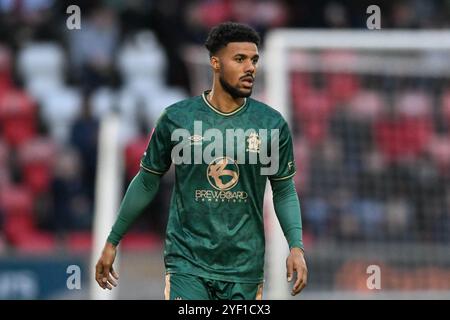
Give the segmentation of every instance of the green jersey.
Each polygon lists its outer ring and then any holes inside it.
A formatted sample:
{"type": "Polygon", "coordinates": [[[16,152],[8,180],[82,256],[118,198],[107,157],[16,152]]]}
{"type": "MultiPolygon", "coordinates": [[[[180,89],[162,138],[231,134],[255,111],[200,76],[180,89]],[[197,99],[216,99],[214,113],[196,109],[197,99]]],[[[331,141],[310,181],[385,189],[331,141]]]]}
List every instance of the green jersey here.
{"type": "Polygon", "coordinates": [[[279,112],[268,106],[248,97],[239,108],[229,113],[224,113],[216,109],[206,100],[206,91],[203,95],[184,100],[166,108],[158,120],[150,138],[149,144],[141,162],[142,169],[162,176],[174,162],[175,168],[175,184],[171,199],[164,254],[166,269],[169,273],[187,273],[207,278],[225,281],[257,283],[263,281],[263,274],[265,247],[263,204],[267,179],[278,180],[287,179],[295,175],[295,167],[291,135],[287,124],[279,112]]]}

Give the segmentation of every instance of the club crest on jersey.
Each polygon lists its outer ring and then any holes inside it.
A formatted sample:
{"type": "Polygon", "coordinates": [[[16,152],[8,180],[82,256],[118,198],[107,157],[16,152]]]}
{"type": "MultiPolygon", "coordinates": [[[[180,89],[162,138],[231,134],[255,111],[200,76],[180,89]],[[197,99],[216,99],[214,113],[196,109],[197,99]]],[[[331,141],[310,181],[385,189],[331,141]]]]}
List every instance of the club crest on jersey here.
{"type": "Polygon", "coordinates": [[[245,150],[249,152],[254,152],[259,153],[260,151],[261,140],[260,139],[257,132],[252,132],[247,139],[248,146],[249,147],[245,150]]]}

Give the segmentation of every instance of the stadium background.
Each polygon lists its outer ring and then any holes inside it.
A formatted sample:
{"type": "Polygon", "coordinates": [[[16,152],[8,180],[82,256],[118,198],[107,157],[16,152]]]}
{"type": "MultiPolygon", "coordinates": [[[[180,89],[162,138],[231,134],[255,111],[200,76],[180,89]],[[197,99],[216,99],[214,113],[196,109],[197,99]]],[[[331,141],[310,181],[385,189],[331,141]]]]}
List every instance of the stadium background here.
{"type": "MultiPolygon", "coordinates": [[[[30,298],[37,299],[88,298],[90,257],[97,165],[99,121],[112,111],[120,115],[120,141],[124,156],[123,192],[136,172],[153,123],[163,108],[178,100],[200,93],[209,87],[207,56],[201,46],[210,27],[222,21],[233,20],[253,25],[264,37],[269,31],[279,27],[302,29],[366,29],[366,8],[372,4],[380,5],[382,29],[447,29],[450,24],[450,1],[294,1],[210,0],[188,1],[113,1],[0,0],[0,299],[30,298]],[[81,30],[68,30],[66,7],[76,3],[81,9],[81,30]],[[67,290],[68,265],[81,266],[81,290],[67,290]]],[[[301,203],[310,283],[299,298],[377,298],[393,292],[392,297],[445,297],[450,289],[450,96],[449,74],[437,78],[422,76],[387,77],[342,73],[291,72],[291,119],[298,170],[295,180],[301,203]],[[371,290],[366,287],[367,265],[379,265],[382,272],[382,290],[371,290]]],[[[162,299],[163,281],[162,243],[173,175],[172,169],[164,178],[158,196],[122,243],[119,298],[162,299]]],[[[264,80],[260,74],[254,96],[264,100],[266,91],[264,80]]],[[[270,63],[262,58],[261,67],[270,63]]]]}

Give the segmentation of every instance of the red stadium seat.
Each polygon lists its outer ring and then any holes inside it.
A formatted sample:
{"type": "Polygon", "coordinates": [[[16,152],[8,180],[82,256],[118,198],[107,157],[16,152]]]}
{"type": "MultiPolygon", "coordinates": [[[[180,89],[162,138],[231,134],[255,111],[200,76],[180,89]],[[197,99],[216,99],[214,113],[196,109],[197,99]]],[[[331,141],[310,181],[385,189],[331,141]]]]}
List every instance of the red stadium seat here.
{"type": "Polygon", "coordinates": [[[376,142],[384,157],[388,162],[406,159],[415,158],[425,151],[433,136],[434,128],[432,117],[432,105],[430,96],[427,93],[419,91],[406,91],[397,95],[394,106],[396,114],[391,119],[381,119],[375,122],[374,129],[374,135],[376,142]]]}
{"type": "Polygon", "coordinates": [[[1,96],[5,94],[5,93],[13,88],[13,83],[11,74],[12,66],[12,58],[11,51],[7,47],[0,45],[0,98],[1,100],[1,96]]]}
{"type": "Polygon", "coordinates": [[[92,236],[91,232],[72,232],[68,234],[67,233],[66,241],[66,245],[69,251],[72,252],[87,252],[91,250],[92,248],[92,236]]]}
{"type": "Polygon", "coordinates": [[[126,173],[127,179],[131,180],[137,173],[139,171],[141,159],[147,147],[148,141],[149,141],[149,137],[142,136],[137,138],[132,141],[126,146],[125,153],[126,169],[126,173]]]}
{"type": "Polygon", "coordinates": [[[48,233],[39,231],[35,226],[33,207],[33,195],[25,186],[10,186],[2,189],[0,196],[0,205],[3,209],[5,214],[4,223],[4,231],[7,241],[13,245],[18,251],[22,252],[39,254],[45,252],[50,252],[54,250],[56,243],[53,235],[48,233]]]}
{"type": "Polygon", "coordinates": [[[30,191],[22,186],[7,186],[2,189],[0,195],[0,203],[5,215],[4,228],[6,237],[10,239],[12,242],[22,233],[27,233],[34,229],[33,214],[33,197],[30,191]]]}
{"type": "Polygon", "coordinates": [[[311,120],[315,119],[319,120],[328,119],[332,111],[333,106],[330,98],[328,94],[324,91],[312,90],[308,93],[300,96],[294,100],[294,104],[296,116],[298,118],[301,120],[311,120]]]}
{"type": "Polygon", "coordinates": [[[306,73],[302,73],[296,72],[298,73],[293,73],[291,79],[291,91],[293,96],[293,100],[301,99],[301,97],[307,94],[312,90],[311,79],[310,75],[306,73]]]}
{"type": "MultiPolygon", "coordinates": [[[[325,82],[326,88],[332,100],[333,104],[346,102],[354,96],[360,90],[360,81],[357,75],[344,72],[343,70],[338,72],[328,73],[325,76],[325,82]]],[[[358,56],[354,52],[343,50],[327,50],[321,56],[321,64],[324,68],[324,70],[333,70],[336,65],[344,66],[354,64],[356,61],[358,56]]]]}
{"type": "Polygon", "coordinates": [[[401,117],[394,119],[381,119],[374,124],[374,134],[376,142],[385,159],[389,162],[395,162],[407,158],[416,157],[425,150],[429,142],[433,135],[433,127],[431,119],[423,118],[424,119],[418,118],[417,119],[401,117]]]}
{"type": "Polygon", "coordinates": [[[52,178],[52,170],[56,152],[54,143],[47,139],[41,137],[29,141],[19,148],[19,161],[23,171],[25,182],[35,194],[38,194],[49,190],[52,178]]]}
{"type": "Polygon", "coordinates": [[[16,146],[23,143],[31,138],[35,135],[36,115],[36,106],[28,95],[20,91],[9,91],[0,97],[0,127],[6,141],[6,142],[12,146],[16,146]]]}
{"type": "Polygon", "coordinates": [[[50,233],[46,232],[42,232],[37,230],[34,230],[28,233],[21,234],[17,236],[14,243],[17,251],[22,253],[39,255],[42,254],[48,254],[53,253],[56,247],[56,240],[54,235],[50,233]]]}
{"type": "Polygon", "coordinates": [[[314,144],[321,141],[326,137],[328,128],[328,122],[333,110],[333,106],[330,98],[325,91],[312,90],[304,95],[299,95],[294,101],[294,113],[295,121],[298,122],[305,136],[310,143],[314,144]]]}
{"type": "Polygon", "coordinates": [[[35,194],[40,194],[45,192],[49,190],[52,180],[51,168],[44,163],[33,163],[25,166],[24,169],[24,174],[25,182],[35,194]]]}
{"type": "Polygon", "coordinates": [[[195,14],[203,26],[209,28],[223,21],[229,20],[232,16],[232,9],[228,1],[205,1],[200,3],[200,5],[194,14],[195,14]]]}
{"type": "Polygon", "coordinates": [[[154,234],[150,233],[133,233],[133,232],[124,236],[123,240],[121,242],[121,247],[125,250],[145,250],[157,248],[161,246],[163,242],[160,237],[154,234]]]}
{"type": "Polygon", "coordinates": [[[336,73],[332,73],[327,75],[327,89],[334,103],[340,103],[349,101],[355,94],[359,91],[360,85],[358,77],[354,74],[336,73]]]}

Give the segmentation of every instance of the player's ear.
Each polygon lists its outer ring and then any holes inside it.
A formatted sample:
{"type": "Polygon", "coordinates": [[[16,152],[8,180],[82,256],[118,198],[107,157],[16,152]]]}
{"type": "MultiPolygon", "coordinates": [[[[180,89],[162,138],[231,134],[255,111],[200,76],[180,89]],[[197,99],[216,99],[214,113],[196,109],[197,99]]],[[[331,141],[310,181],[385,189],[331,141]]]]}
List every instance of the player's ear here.
{"type": "Polygon", "coordinates": [[[220,65],[219,58],[216,56],[211,56],[210,61],[210,63],[212,67],[214,70],[215,71],[219,71],[220,67],[220,65]]]}

